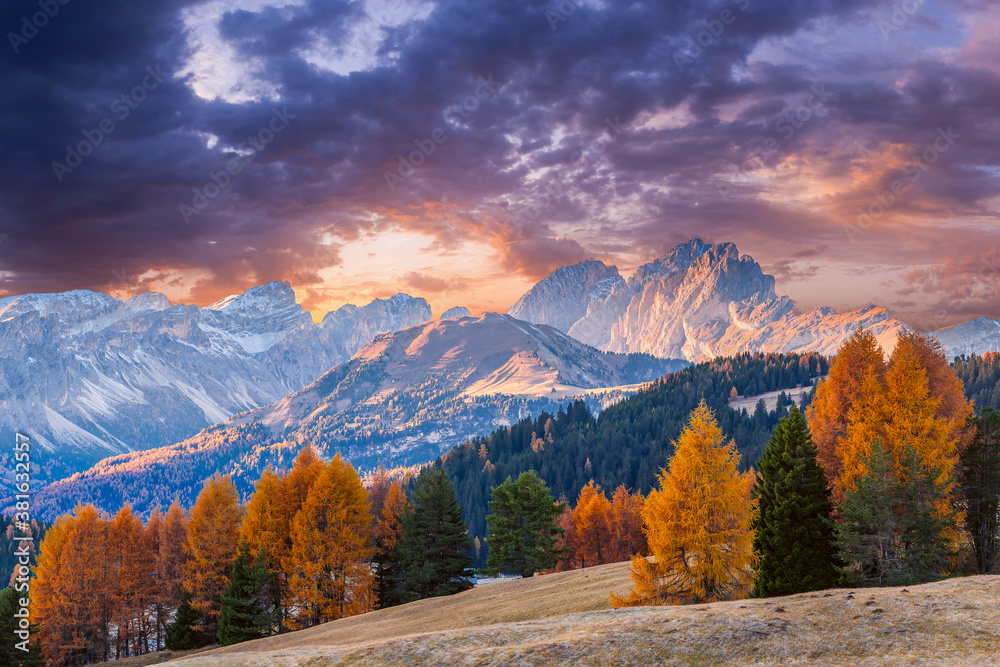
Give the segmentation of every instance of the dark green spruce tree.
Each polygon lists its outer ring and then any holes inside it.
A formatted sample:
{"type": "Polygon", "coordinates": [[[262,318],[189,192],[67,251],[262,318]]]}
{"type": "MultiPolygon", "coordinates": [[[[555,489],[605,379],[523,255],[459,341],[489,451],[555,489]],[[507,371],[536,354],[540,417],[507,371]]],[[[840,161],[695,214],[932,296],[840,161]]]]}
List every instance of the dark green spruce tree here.
{"type": "Polygon", "coordinates": [[[473,546],[468,534],[468,526],[463,519],[463,511],[456,499],[455,490],[447,475],[441,468],[434,467],[424,471],[417,480],[410,499],[412,509],[403,514],[401,539],[396,551],[398,566],[394,589],[402,602],[457,593],[473,587],[473,560],[470,553],[473,546]]]}
{"type": "Polygon", "coordinates": [[[199,648],[208,644],[208,638],[194,628],[200,615],[191,605],[191,593],[184,593],[174,619],[166,628],[165,637],[165,645],[168,650],[175,651],[180,651],[199,648]]]}
{"type": "Polygon", "coordinates": [[[947,498],[947,483],[939,482],[940,472],[924,465],[912,446],[907,447],[900,459],[898,474],[892,455],[880,441],[876,441],[864,459],[866,472],[857,482],[856,489],[846,491],[845,500],[839,507],[840,519],[837,529],[841,560],[846,564],[841,570],[843,581],[852,586],[899,586],[923,583],[945,576],[952,552],[945,531],[955,525],[955,511],[942,512],[941,508],[947,498]]]}
{"type": "Polygon", "coordinates": [[[217,635],[220,645],[225,646],[252,640],[270,635],[275,619],[275,615],[270,608],[270,583],[273,575],[266,567],[266,552],[262,549],[255,559],[248,544],[244,541],[240,546],[228,583],[223,592],[221,613],[217,635]]]}
{"type": "Polygon", "coordinates": [[[507,573],[529,577],[540,571],[551,569],[557,565],[566,550],[558,546],[558,542],[565,531],[556,524],[557,517],[565,510],[565,503],[556,503],[548,487],[531,469],[519,475],[516,482],[509,477],[500,485],[492,489],[489,505],[491,512],[486,518],[489,533],[488,544],[487,571],[492,575],[507,573]]]}
{"type": "Polygon", "coordinates": [[[977,572],[982,575],[992,572],[998,561],[998,537],[1000,517],[1000,412],[987,406],[971,423],[975,430],[973,438],[961,455],[957,473],[957,489],[961,507],[964,511],[964,526],[972,543],[977,572]]]}
{"type": "Polygon", "coordinates": [[[26,629],[22,627],[18,615],[22,611],[21,600],[27,598],[28,594],[16,591],[14,587],[8,587],[0,591],[0,647],[0,664],[4,667],[42,667],[41,647],[37,639],[38,624],[31,623],[26,629]],[[27,638],[22,634],[25,630],[28,634],[27,638]]]}
{"type": "Polygon", "coordinates": [[[793,406],[787,416],[781,420],[770,439],[760,460],[753,496],[758,504],[758,512],[751,524],[755,532],[756,578],[752,597],[781,596],[833,587],[839,579],[836,540],[831,516],[833,508],[830,491],[823,472],[817,461],[817,452],[805,419],[799,409],[793,406]]]}

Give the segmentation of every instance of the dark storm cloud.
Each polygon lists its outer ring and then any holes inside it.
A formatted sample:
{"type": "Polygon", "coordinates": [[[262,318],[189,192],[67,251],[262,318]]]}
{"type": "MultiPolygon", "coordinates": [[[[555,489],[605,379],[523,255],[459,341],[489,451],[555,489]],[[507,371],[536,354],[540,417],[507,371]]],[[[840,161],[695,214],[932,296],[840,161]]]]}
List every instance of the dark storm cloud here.
{"type": "MultiPolygon", "coordinates": [[[[872,56],[868,72],[845,60],[793,65],[749,58],[764,39],[793,36],[822,22],[863,25],[890,4],[855,1],[648,2],[589,4],[499,0],[440,3],[423,19],[385,28],[354,3],[313,0],[300,6],[227,12],[218,23],[219,33],[273,96],[239,103],[201,99],[181,77],[191,55],[182,16],[188,2],[84,2],[71,0],[25,45],[1,61],[8,97],[0,112],[3,152],[0,162],[0,223],[8,236],[0,246],[1,290],[15,292],[108,287],[119,276],[184,269],[206,277],[193,287],[195,299],[210,300],[266,280],[292,278],[305,285],[320,283],[319,270],[339,261],[336,246],[316,246],[325,234],[349,240],[364,232],[393,228],[427,232],[444,252],[472,238],[494,248],[499,266],[532,278],[611,246],[664,250],[694,235],[767,243],[776,238],[798,238],[786,251],[816,246],[834,254],[846,246],[842,222],[872,198],[872,188],[833,195],[822,212],[769,199],[755,174],[783,175],[789,164],[832,178],[852,170],[858,158],[839,144],[846,133],[872,151],[889,144],[918,150],[943,123],[962,128],[964,142],[932,166],[933,173],[893,207],[892,214],[930,216],[947,209],[985,214],[997,181],[977,166],[997,163],[997,136],[976,120],[994,115],[1000,90],[994,71],[941,61],[883,62],[872,56]],[[307,51],[320,59],[362,57],[348,46],[358,29],[383,36],[374,67],[341,75],[307,61],[307,51]],[[115,129],[60,182],[52,165],[109,116],[115,129]],[[112,103],[142,84],[149,66],[169,74],[119,120],[112,103]],[[253,147],[277,111],[289,120],[264,146],[253,147]],[[656,114],[684,111],[685,123],[649,123],[656,114]],[[578,239],[552,231],[568,224],[584,230],[578,239]],[[808,123],[793,125],[801,108],[813,109],[808,123]],[[199,208],[184,220],[181,204],[199,208]],[[239,173],[224,176],[233,158],[239,173]]],[[[37,4],[17,1],[0,9],[0,25],[14,32],[37,4]]],[[[806,254],[771,260],[790,276],[804,277],[806,254]]],[[[873,247],[891,225],[888,216],[863,237],[873,247]]],[[[889,166],[877,175],[891,186],[889,166]]]]}

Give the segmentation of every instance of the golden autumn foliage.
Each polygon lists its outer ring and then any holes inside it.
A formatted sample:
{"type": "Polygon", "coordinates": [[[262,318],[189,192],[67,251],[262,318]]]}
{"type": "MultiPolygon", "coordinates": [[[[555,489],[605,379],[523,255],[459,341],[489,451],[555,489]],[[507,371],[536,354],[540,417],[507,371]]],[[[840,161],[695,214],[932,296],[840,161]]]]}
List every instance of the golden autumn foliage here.
{"type": "Polygon", "coordinates": [[[254,491],[246,505],[243,519],[240,529],[240,540],[247,543],[250,553],[256,554],[265,548],[267,555],[267,567],[273,571],[280,571],[287,554],[286,544],[290,542],[290,518],[279,512],[283,490],[283,481],[269,465],[255,485],[254,491]]]}
{"type": "Polygon", "coordinates": [[[75,653],[72,642],[74,620],[66,615],[72,612],[65,589],[67,585],[61,579],[61,566],[62,556],[75,522],[74,516],[64,515],[59,517],[46,533],[40,546],[32,589],[34,620],[40,623],[40,633],[42,641],[42,657],[48,663],[68,662],[75,653]]]}
{"type": "Polygon", "coordinates": [[[217,474],[206,482],[190,512],[187,534],[186,549],[188,559],[184,569],[184,589],[192,595],[192,607],[200,613],[199,629],[214,637],[221,611],[221,596],[227,582],[237,550],[242,513],[237,492],[229,477],[217,474]]]}
{"type": "Polygon", "coordinates": [[[818,383],[813,399],[807,411],[807,421],[818,451],[818,460],[831,486],[835,500],[843,501],[843,489],[839,482],[843,468],[842,458],[837,448],[847,435],[849,415],[855,403],[870,400],[885,372],[884,352],[871,331],[859,329],[841,347],[827,377],[818,383]]]}
{"type": "Polygon", "coordinates": [[[897,466],[907,445],[913,445],[924,464],[940,471],[942,481],[951,475],[962,444],[966,419],[973,412],[960,381],[948,364],[938,340],[914,333],[902,334],[887,364],[883,362],[883,352],[870,332],[859,331],[844,345],[831,368],[829,377],[820,383],[808,412],[809,424],[819,451],[819,458],[837,501],[842,502],[846,491],[854,489],[856,482],[865,472],[863,461],[877,439],[892,453],[897,466]]]}
{"type": "Polygon", "coordinates": [[[612,501],[608,500],[601,487],[591,480],[582,490],[574,507],[567,506],[563,513],[557,518],[557,525],[565,530],[559,545],[569,550],[565,558],[555,567],[556,572],[628,560],[634,555],[647,553],[646,539],[643,533],[641,511],[643,500],[641,494],[632,494],[621,484],[616,491],[612,501]]]}
{"type": "Polygon", "coordinates": [[[609,522],[610,504],[600,487],[591,480],[582,490],[573,513],[573,521],[575,525],[575,538],[574,550],[581,567],[591,566],[609,562],[608,558],[610,549],[611,531],[609,522]]]}
{"type": "Polygon", "coordinates": [[[735,599],[746,595],[752,584],[752,505],[750,497],[754,474],[738,472],[738,456],[734,441],[726,441],[711,411],[702,400],[677,440],[668,470],[661,469],[658,488],[651,491],[642,508],[642,515],[652,559],[633,556],[631,571],[633,588],[628,596],[610,595],[613,606],[630,606],[646,604],[683,604],[735,599]]]}
{"type": "Polygon", "coordinates": [[[303,627],[371,610],[373,577],[370,564],[374,551],[371,539],[372,525],[366,493],[355,469],[337,455],[319,472],[307,493],[305,501],[292,522],[292,547],[289,565],[289,592],[297,612],[288,624],[293,627],[303,627]]]}
{"type": "Polygon", "coordinates": [[[643,529],[642,510],[644,500],[640,493],[630,493],[623,484],[618,486],[612,498],[610,506],[609,522],[612,536],[608,557],[608,562],[618,562],[626,560],[637,554],[644,555],[648,553],[648,546],[646,537],[643,529]]]}
{"type": "MultiPolygon", "coordinates": [[[[159,627],[158,636],[162,635],[170,618],[169,611],[177,608],[180,603],[183,592],[183,574],[187,558],[185,548],[187,540],[187,514],[176,498],[157,527],[159,534],[155,559],[156,595],[157,612],[159,627]]],[[[147,528],[154,529],[152,520],[147,528]]]]}
{"type": "Polygon", "coordinates": [[[373,541],[377,548],[378,555],[389,556],[398,544],[402,533],[402,516],[409,509],[410,504],[403,490],[402,483],[398,480],[393,480],[389,485],[382,499],[380,511],[373,535],[373,541]]]}

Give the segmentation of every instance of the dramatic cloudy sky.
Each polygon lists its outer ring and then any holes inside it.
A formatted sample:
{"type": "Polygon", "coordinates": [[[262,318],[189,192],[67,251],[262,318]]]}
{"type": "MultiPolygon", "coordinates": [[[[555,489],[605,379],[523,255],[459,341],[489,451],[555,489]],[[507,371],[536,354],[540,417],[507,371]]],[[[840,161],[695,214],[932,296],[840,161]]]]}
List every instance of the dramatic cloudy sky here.
{"type": "Polygon", "coordinates": [[[1000,316],[1000,236],[997,225],[1000,164],[1000,10],[992,0],[639,0],[627,3],[602,0],[358,0],[100,0],[11,0],[2,7],[4,98],[0,113],[0,295],[85,288],[127,294],[158,289],[177,302],[204,304],[269,280],[290,280],[301,302],[316,313],[402,291],[428,298],[437,313],[452,305],[504,311],[530,284],[558,266],[592,257],[617,264],[624,274],[690,237],[732,242],[759,261],[799,306],[884,304],[923,329],[983,315],[1000,316]],[[241,169],[220,191],[212,182],[229,164],[241,169]],[[53,16],[36,15],[48,1],[53,16]]]}

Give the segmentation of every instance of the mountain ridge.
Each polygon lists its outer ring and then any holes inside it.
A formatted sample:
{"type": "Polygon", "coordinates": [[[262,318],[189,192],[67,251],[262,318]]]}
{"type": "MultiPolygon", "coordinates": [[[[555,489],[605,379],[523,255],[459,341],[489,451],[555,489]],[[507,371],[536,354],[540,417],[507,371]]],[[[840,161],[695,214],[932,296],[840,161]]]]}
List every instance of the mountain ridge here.
{"type": "Polygon", "coordinates": [[[687,366],[687,362],[656,359],[647,355],[623,355],[598,351],[546,325],[533,325],[503,314],[489,313],[480,316],[427,321],[399,331],[382,333],[349,360],[330,369],[313,382],[271,404],[241,412],[176,444],[108,458],[82,473],[49,485],[38,493],[34,503],[45,516],[53,516],[84,500],[113,511],[127,501],[139,512],[148,511],[155,500],[167,504],[179,490],[189,504],[204,479],[219,471],[232,475],[239,489],[248,489],[267,465],[287,466],[306,442],[328,457],[339,451],[357,467],[372,467],[382,461],[398,466],[426,462],[468,438],[556,406],[570,396],[585,396],[594,409],[670,372],[687,366]]]}
{"type": "Polygon", "coordinates": [[[873,330],[885,349],[892,350],[896,336],[907,327],[904,323],[892,318],[886,308],[870,305],[843,314],[822,306],[796,315],[791,299],[775,294],[775,277],[765,274],[759,264],[731,243],[709,244],[694,238],[661,257],[639,267],[626,281],[614,269],[594,260],[558,269],[538,283],[514,305],[525,320],[551,322],[551,311],[570,314],[560,323],[568,334],[599,349],[623,353],[641,352],[663,357],[699,361],[746,352],[817,352],[832,356],[853,331],[862,326],[873,330]],[[564,287],[564,276],[583,273],[601,275],[612,273],[616,276],[607,292],[594,298],[564,287]],[[566,320],[583,311],[583,315],[567,324],[566,320]]]}
{"type": "Polygon", "coordinates": [[[63,293],[19,295],[0,299],[0,436],[13,440],[14,431],[26,433],[35,441],[42,481],[83,469],[107,455],[175,443],[237,413],[273,402],[302,387],[347,358],[381,332],[431,319],[426,300],[403,295],[361,306],[344,306],[330,313],[318,325],[298,303],[288,282],[271,282],[203,308],[184,304],[172,305],[162,293],[146,293],[122,301],[104,293],[80,290],[63,293]]]}

